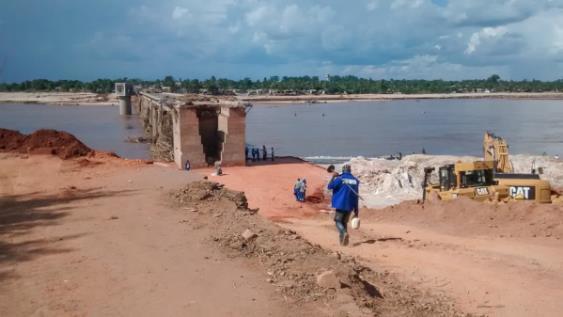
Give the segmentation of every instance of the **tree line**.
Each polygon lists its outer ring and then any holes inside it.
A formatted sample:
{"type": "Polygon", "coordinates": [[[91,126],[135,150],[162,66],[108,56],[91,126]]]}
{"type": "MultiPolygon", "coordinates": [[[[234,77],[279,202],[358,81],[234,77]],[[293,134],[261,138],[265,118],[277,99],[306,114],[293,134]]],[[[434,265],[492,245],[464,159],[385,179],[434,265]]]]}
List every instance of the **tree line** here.
{"type": "Polygon", "coordinates": [[[0,83],[0,91],[6,92],[45,91],[80,92],[109,93],[113,92],[115,82],[126,82],[145,89],[166,90],[171,92],[221,94],[242,93],[256,93],[301,94],[315,93],[338,94],[364,94],[369,93],[388,94],[397,93],[410,94],[433,93],[499,92],[563,92],[563,79],[552,81],[526,80],[517,81],[501,79],[497,74],[484,79],[454,81],[440,80],[420,80],[370,79],[353,76],[331,76],[321,79],[317,76],[284,77],[274,76],[260,80],[253,80],[249,78],[235,80],[212,77],[206,80],[190,79],[176,79],[171,76],[155,80],[146,80],[122,78],[118,79],[99,79],[88,82],[76,80],[60,80],[54,81],[43,79],[38,79],[14,83],[0,83]]]}

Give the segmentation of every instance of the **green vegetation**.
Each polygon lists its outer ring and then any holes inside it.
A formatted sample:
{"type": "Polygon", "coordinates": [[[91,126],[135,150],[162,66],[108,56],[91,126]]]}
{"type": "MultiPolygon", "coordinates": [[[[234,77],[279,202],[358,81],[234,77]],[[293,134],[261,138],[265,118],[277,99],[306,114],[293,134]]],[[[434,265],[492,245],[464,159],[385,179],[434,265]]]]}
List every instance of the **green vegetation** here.
{"type": "Polygon", "coordinates": [[[148,81],[136,79],[100,79],[89,82],[84,82],[73,80],[52,81],[43,79],[39,79],[17,83],[0,83],[0,91],[87,91],[99,93],[109,93],[113,91],[115,82],[121,82],[126,81],[134,85],[145,88],[162,89],[174,92],[186,92],[193,93],[206,92],[210,94],[219,94],[237,92],[267,93],[271,90],[281,94],[295,94],[324,93],[328,94],[401,93],[408,94],[431,93],[449,93],[482,92],[486,91],[495,92],[563,92],[563,79],[552,81],[527,80],[519,81],[502,80],[499,76],[495,74],[486,79],[454,81],[436,80],[380,80],[360,78],[353,76],[331,76],[325,81],[316,76],[286,77],[274,76],[260,80],[252,80],[248,78],[239,80],[219,79],[212,77],[206,80],[176,80],[170,75],[161,80],[148,81]]]}

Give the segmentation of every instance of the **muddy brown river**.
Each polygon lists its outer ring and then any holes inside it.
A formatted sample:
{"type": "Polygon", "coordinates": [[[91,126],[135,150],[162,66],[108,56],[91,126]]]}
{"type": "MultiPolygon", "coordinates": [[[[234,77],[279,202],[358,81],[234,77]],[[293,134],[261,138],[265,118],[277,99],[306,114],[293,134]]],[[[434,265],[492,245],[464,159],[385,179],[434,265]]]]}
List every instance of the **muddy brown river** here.
{"type": "MultiPolygon", "coordinates": [[[[306,157],[314,161],[337,160],[360,155],[370,157],[400,153],[420,153],[423,148],[430,154],[472,155],[481,156],[482,135],[488,129],[508,139],[511,153],[563,155],[563,101],[543,100],[460,99],[456,100],[415,100],[393,101],[347,102],[320,104],[257,104],[249,111],[247,119],[247,143],[258,146],[275,147],[276,155],[292,155],[306,157]]],[[[74,134],[91,147],[102,150],[113,151],[127,158],[149,158],[149,153],[147,144],[125,143],[126,138],[143,136],[142,126],[137,117],[119,117],[117,107],[73,107],[38,105],[0,105],[0,127],[19,130],[26,133],[41,128],[50,128],[64,130],[74,134]]]]}

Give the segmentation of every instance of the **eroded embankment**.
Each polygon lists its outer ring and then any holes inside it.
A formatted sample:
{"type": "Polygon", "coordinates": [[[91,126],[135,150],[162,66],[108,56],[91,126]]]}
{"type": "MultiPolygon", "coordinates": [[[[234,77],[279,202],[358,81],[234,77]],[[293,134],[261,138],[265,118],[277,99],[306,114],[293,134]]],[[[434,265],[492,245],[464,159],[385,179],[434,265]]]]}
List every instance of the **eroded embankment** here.
{"type": "Polygon", "coordinates": [[[276,286],[281,296],[294,305],[320,301],[335,312],[347,313],[351,316],[381,315],[390,316],[459,316],[446,297],[437,297],[402,285],[387,272],[377,272],[361,264],[354,258],[326,250],[305,240],[293,231],[281,228],[256,214],[256,210],[249,210],[243,193],[231,191],[216,183],[208,182],[195,182],[171,194],[175,205],[184,210],[189,217],[184,222],[190,224],[194,230],[205,228],[213,233],[209,238],[209,243],[217,245],[231,256],[247,258],[262,269],[266,280],[276,286]]]}
{"type": "Polygon", "coordinates": [[[63,159],[69,159],[89,155],[95,152],[85,145],[72,134],[62,131],[42,129],[34,132],[28,135],[22,134],[17,131],[0,128],[0,152],[14,152],[28,154],[48,154],[55,155],[63,159]]]}

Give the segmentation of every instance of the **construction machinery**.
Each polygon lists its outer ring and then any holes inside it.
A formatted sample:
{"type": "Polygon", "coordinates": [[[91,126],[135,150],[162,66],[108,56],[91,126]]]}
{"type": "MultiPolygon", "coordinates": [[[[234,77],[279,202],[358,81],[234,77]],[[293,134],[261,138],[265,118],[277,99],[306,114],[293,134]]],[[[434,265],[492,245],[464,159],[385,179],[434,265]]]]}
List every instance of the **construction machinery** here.
{"type": "Polygon", "coordinates": [[[512,199],[517,200],[529,200],[541,203],[551,203],[551,187],[548,181],[540,179],[540,175],[536,173],[535,167],[533,167],[530,174],[516,174],[510,161],[507,141],[489,132],[485,132],[483,144],[484,161],[460,162],[439,167],[438,172],[439,184],[430,184],[430,179],[434,168],[424,168],[425,175],[423,185],[423,202],[427,195],[434,193],[441,199],[448,200],[463,196],[479,200],[489,200],[496,201],[512,199]]]}

